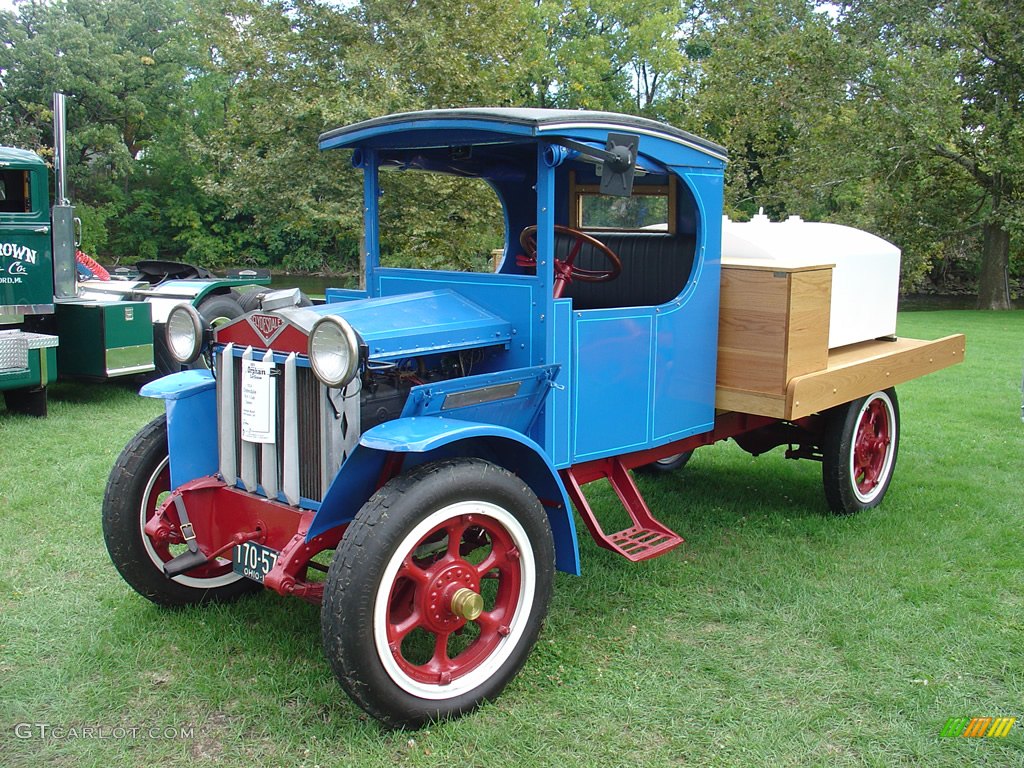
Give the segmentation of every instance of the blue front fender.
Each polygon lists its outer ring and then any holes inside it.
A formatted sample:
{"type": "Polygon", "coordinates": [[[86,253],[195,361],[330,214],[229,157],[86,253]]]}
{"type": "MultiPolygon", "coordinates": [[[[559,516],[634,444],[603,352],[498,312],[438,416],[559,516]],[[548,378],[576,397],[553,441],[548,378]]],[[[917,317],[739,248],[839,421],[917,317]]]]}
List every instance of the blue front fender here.
{"type": "Polygon", "coordinates": [[[215,379],[209,370],[188,370],[172,374],[145,384],[140,391],[141,396],[162,399],[166,405],[171,488],[175,488],[193,479],[214,474],[217,470],[218,460],[215,379]]]}
{"type": "Polygon", "coordinates": [[[520,432],[493,424],[438,417],[407,417],[380,424],[363,434],[357,447],[342,466],[324,497],[307,534],[308,540],[352,519],[377,488],[388,456],[395,453],[405,454],[403,470],[435,460],[461,456],[479,457],[509,469],[529,485],[545,508],[554,539],[557,569],[577,575],[580,571],[578,544],[569,499],[557,472],[538,444],[520,432]]]}

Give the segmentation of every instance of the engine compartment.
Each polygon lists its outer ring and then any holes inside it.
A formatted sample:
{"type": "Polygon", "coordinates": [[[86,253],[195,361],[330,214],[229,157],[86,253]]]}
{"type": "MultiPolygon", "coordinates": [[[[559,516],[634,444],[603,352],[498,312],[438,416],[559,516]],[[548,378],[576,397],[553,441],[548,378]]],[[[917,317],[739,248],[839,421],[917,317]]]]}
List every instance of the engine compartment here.
{"type": "Polygon", "coordinates": [[[477,349],[460,351],[448,354],[410,358],[394,362],[371,362],[366,365],[360,377],[360,427],[363,432],[380,424],[400,417],[411,390],[415,386],[461,378],[472,374],[475,366],[484,358],[484,350],[477,349]]]}

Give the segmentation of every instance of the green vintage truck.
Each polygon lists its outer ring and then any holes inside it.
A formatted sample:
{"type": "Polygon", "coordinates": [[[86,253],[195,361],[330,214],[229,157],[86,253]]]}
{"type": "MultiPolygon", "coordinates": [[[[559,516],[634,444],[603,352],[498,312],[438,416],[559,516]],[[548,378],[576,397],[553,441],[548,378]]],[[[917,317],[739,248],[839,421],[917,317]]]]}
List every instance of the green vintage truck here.
{"type": "Polygon", "coordinates": [[[48,386],[59,376],[104,379],[156,372],[166,374],[180,369],[163,347],[164,323],[171,308],[182,302],[190,303],[212,324],[244,314],[239,287],[270,282],[252,272],[227,279],[214,277],[203,269],[169,262],[145,262],[132,280],[111,280],[103,269],[77,251],[81,225],[66,197],[64,137],[64,95],[54,95],[54,172],[52,208],[50,204],[50,171],[38,154],[18,148],[0,147],[0,385],[9,411],[45,416],[48,386]]]}

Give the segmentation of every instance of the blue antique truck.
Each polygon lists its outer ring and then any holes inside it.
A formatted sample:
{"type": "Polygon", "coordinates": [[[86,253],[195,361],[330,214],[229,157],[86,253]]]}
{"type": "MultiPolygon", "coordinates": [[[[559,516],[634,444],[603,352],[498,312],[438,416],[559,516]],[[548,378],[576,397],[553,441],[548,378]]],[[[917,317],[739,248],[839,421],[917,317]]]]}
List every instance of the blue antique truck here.
{"type": "Polygon", "coordinates": [[[104,536],[114,565],[136,591],[158,604],[172,606],[233,599],[262,588],[320,603],[324,652],[342,687],[362,709],[391,726],[414,727],[435,718],[460,715],[498,695],[526,661],[547,611],[555,570],[581,573],[575,511],[597,543],[636,562],[668,553],[683,540],[648,508],[630,470],[673,471],[698,447],[729,438],[755,455],[785,445],[789,457],[821,461],[825,500],[836,514],[877,506],[892,480],[900,439],[896,384],[963,360],[963,336],[926,342],[894,335],[899,250],[864,232],[802,221],[733,223],[722,217],[725,149],[674,127],[638,117],[597,112],[480,108],[393,114],[323,133],[322,150],[347,150],[363,179],[365,290],[328,290],[326,305],[300,308],[288,295],[269,293],[247,315],[211,330],[188,303],[172,309],[167,320],[167,347],[182,365],[208,355],[211,369],[180,372],[147,385],[141,394],[166,400],[166,411],[128,444],[112,471],[103,505],[104,536]],[[486,181],[503,207],[506,243],[493,273],[422,270],[381,266],[381,175],[391,173],[447,174],[486,181]],[[631,519],[626,529],[611,532],[588,502],[584,487],[606,478],[631,519]]]}

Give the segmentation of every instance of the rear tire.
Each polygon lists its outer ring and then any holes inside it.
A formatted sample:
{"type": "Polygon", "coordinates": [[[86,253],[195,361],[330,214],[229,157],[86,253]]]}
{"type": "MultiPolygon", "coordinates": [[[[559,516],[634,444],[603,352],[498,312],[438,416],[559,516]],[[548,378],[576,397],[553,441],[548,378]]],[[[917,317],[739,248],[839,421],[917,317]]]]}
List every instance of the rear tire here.
{"type": "Polygon", "coordinates": [[[637,471],[652,474],[670,474],[682,469],[689,461],[693,455],[693,451],[687,451],[682,453],[669,456],[639,467],[637,467],[637,471]]]}
{"type": "Polygon", "coordinates": [[[826,429],[822,447],[823,456],[822,469],[824,491],[831,511],[836,514],[850,514],[874,507],[881,503],[892,479],[898,454],[900,424],[898,399],[894,388],[888,388],[826,412],[826,429]]]}
{"type": "Polygon", "coordinates": [[[161,415],[143,428],[126,447],[116,461],[108,481],[102,508],[102,526],[105,543],[113,564],[124,579],[135,591],[160,606],[184,606],[210,601],[230,601],[261,589],[260,585],[232,571],[230,561],[212,563],[168,580],[161,567],[174,555],[168,545],[156,545],[144,533],[145,524],[155,512],[163,494],[170,491],[170,480],[166,415],[161,415]]]}

